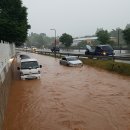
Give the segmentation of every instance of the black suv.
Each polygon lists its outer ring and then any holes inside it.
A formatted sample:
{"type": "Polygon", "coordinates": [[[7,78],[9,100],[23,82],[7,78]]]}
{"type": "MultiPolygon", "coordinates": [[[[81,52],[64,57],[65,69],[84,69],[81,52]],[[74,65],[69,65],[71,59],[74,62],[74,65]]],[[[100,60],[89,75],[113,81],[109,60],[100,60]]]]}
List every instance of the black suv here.
{"type": "Polygon", "coordinates": [[[60,48],[58,47],[55,47],[51,48],[51,51],[54,52],[59,52],[60,50],[60,48]]]}
{"type": "Polygon", "coordinates": [[[109,45],[97,45],[93,50],[91,47],[87,47],[86,45],[86,48],[85,55],[92,55],[101,56],[105,56],[114,55],[113,50],[113,48],[109,45]]]}

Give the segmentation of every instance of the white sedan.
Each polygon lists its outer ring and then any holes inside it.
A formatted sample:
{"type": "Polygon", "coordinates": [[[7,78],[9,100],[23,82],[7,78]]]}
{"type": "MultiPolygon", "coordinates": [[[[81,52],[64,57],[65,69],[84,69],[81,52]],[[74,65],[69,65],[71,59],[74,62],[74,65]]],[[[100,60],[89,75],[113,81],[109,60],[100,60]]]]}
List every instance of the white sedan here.
{"type": "Polygon", "coordinates": [[[81,60],[79,60],[77,56],[65,56],[61,59],[60,59],[59,63],[63,65],[70,66],[83,66],[83,64],[81,60]]]}

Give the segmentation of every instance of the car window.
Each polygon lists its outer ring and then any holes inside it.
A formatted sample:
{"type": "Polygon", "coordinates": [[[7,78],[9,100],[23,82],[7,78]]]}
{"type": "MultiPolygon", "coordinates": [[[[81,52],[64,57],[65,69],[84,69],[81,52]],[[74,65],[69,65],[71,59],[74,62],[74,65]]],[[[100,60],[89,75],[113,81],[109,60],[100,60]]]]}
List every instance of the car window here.
{"type": "Polygon", "coordinates": [[[66,60],[66,58],[62,58],[62,60],[66,60]]]}
{"type": "Polygon", "coordinates": [[[110,51],[113,50],[111,46],[102,46],[102,49],[106,51],[110,51]]]}
{"type": "Polygon", "coordinates": [[[27,69],[31,68],[32,69],[40,67],[38,66],[38,62],[36,61],[29,61],[27,62],[22,62],[21,65],[21,69],[27,69]]]}
{"type": "Polygon", "coordinates": [[[74,61],[79,59],[76,57],[71,57],[66,59],[69,61],[74,61]]]}
{"type": "Polygon", "coordinates": [[[100,47],[96,47],[96,51],[101,51],[102,49],[100,47]]]}

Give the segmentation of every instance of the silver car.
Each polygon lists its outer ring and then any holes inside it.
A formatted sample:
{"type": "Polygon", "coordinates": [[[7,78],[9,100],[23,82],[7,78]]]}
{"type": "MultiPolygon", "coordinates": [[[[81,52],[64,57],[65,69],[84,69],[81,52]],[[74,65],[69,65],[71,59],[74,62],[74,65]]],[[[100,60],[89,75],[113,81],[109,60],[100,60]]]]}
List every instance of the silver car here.
{"type": "Polygon", "coordinates": [[[66,56],[62,57],[62,60],[61,58],[59,62],[61,65],[72,66],[83,66],[83,64],[81,60],[79,60],[77,56],[66,56]]]}

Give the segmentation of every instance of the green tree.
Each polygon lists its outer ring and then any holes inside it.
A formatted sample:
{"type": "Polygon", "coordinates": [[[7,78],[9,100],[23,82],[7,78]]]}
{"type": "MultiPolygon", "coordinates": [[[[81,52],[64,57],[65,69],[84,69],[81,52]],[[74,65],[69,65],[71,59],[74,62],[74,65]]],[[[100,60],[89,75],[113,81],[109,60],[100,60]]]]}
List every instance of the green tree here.
{"type": "Polygon", "coordinates": [[[38,48],[41,48],[46,47],[44,48],[49,47],[50,47],[52,43],[54,40],[55,39],[47,36],[45,36],[47,35],[43,33],[39,34],[35,33],[31,33],[28,37],[28,39],[26,41],[27,46],[31,46],[29,45],[34,46],[38,48]]]}
{"type": "Polygon", "coordinates": [[[63,34],[62,35],[59,39],[60,43],[61,41],[63,45],[67,48],[68,48],[72,45],[73,41],[73,39],[71,35],[65,33],[63,34]]]}
{"type": "Polygon", "coordinates": [[[126,27],[126,29],[130,28],[130,24],[127,24],[126,27]]]}
{"type": "Polygon", "coordinates": [[[123,39],[123,30],[121,28],[112,29],[112,31],[110,31],[110,37],[114,37],[115,38],[115,41],[114,42],[113,41],[109,43],[112,43],[113,45],[112,45],[113,47],[117,47],[118,46],[118,39],[119,39],[119,44],[120,44],[120,46],[122,46],[122,47],[126,45],[126,42],[124,41],[124,39],[123,39]],[[112,42],[113,42],[113,43],[112,42]]]}
{"type": "Polygon", "coordinates": [[[130,45],[130,28],[125,28],[127,29],[123,30],[123,35],[124,39],[129,47],[130,45]]]}
{"type": "Polygon", "coordinates": [[[20,45],[26,40],[27,36],[27,32],[30,27],[30,25],[28,25],[27,16],[27,8],[23,6],[22,7],[22,3],[21,0],[0,0],[0,40],[1,40],[11,43],[15,43],[16,45],[20,45]]]}
{"type": "Polygon", "coordinates": [[[100,41],[101,44],[108,44],[110,40],[110,36],[107,30],[101,30],[97,32],[96,33],[97,38],[98,36],[97,40],[100,41]]]}

